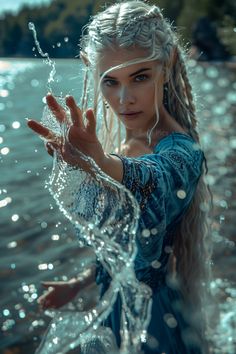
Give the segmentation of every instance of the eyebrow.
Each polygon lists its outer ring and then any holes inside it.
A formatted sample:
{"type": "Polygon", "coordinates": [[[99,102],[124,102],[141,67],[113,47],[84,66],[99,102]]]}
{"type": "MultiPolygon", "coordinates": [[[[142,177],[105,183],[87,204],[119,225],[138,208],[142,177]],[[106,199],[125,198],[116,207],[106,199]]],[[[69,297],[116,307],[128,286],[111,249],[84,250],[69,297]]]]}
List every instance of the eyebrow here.
{"type": "MultiPolygon", "coordinates": [[[[136,75],[142,73],[140,72],[144,72],[152,69],[150,68],[142,68],[133,73],[128,76],[131,77],[132,77],[136,75]]],[[[111,79],[115,79],[117,78],[107,75],[105,75],[104,79],[106,78],[111,79]]],[[[104,74],[99,75],[101,76],[104,74]]]]}

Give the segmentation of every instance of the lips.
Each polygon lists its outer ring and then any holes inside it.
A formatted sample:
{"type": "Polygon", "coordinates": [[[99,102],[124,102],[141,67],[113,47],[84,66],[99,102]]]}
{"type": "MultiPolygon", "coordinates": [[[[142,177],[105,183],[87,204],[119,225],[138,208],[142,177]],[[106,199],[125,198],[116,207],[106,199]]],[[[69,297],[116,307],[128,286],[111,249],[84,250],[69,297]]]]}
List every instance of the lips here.
{"type": "Polygon", "coordinates": [[[129,117],[130,115],[130,117],[135,116],[141,113],[141,111],[136,112],[138,111],[128,111],[126,112],[121,112],[120,114],[121,116],[125,116],[129,117]]]}

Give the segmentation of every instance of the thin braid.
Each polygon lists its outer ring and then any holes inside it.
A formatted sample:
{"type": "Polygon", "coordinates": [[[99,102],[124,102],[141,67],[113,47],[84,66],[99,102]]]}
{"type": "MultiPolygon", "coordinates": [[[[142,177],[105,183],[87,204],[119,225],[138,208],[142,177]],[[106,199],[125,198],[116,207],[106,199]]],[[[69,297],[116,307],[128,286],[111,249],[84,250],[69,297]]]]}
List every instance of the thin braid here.
{"type": "Polygon", "coordinates": [[[185,63],[181,52],[179,48],[177,48],[176,57],[176,61],[172,68],[170,78],[168,85],[168,91],[169,95],[168,99],[169,103],[168,108],[170,112],[180,124],[183,128],[187,128],[190,134],[195,140],[199,142],[199,137],[196,129],[197,123],[195,108],[194,101],[193,103],[192,89],[191,85],[189,81],[185,63]]]}
{"type": "Polygon", "coordinates": [[[185,100],[185,97],[183,93],[184,89],[182,78],[179,65],[178,60],[177,60],[175,65],[172,68],[170,77],[169,88],[168,93],[169,91],[169,108],[171,115],[173,115],[178,123],[184,128],[190,129],[190,125],[188,119],[188,111],[185,100]]]}
{"type": "Polygon", "coordinates": [[[182,53],[178,51],[179,62],[181,73],[185,87],[185,91],[188,102],[189,120],[190,118],[191,126],[191,133],[193,133],[195,138],[199,141],[199,136],[197,130],[196,131],[197,127],[196,110],[194,100],[192,92],[192,87],[190,83],[187,71],[186,66],[182,53]]]}

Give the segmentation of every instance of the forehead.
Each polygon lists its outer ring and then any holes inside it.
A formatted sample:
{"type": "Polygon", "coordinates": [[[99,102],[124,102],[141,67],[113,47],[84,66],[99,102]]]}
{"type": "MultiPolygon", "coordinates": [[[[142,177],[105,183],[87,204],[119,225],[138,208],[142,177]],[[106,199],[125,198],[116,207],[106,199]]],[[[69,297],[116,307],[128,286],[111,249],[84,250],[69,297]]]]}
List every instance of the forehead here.
{"type": "Polygon", "coordinates": [[[127,62],[137,59],[143,58],[144,62],[142,63],[127,65],[129,66],[122,68],[113,70],[108,74],[119,75],[128,75],[133,72],[142,68],[145,62],[145,68],[146,67],[153,68],[157,66],[157,61],[152,61],[146,62],[144,61],[149,55],[149,51],[144,49],[138,48],[127,49],[123,48],[118,48],[114,49],[107,49],[103,50],[98,59],[98,66],[99,74],[101,75],[108,70],[114,67],[127,62]]]}

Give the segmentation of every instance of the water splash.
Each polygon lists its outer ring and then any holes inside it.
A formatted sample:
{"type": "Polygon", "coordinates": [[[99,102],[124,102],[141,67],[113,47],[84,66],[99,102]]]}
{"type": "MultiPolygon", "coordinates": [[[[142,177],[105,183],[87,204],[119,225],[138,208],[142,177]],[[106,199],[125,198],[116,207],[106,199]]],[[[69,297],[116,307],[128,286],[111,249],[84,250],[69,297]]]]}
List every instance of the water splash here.
{"type": "Polygon", "coordinates": [[[40,46],[40,44],[37,38],[37,34],[34,23],[30,22],[29,21],[28,26],[29,30],[31,30],[33,34],[35,44],[39,54],[44,58],[46,58],[45,61],[45,63],[51,67],[51,72],[50,70],[49,77],[47,83],[47,85],[48,91],[52,92],[51,85],[52,82],[54,82],[54,78],[56,73],[55,63],[56,62],[51,60],[48,53],[43,51],[40,46]]]}
{"type": "MultiPolygon", "coordinates": [[[[70,304],[58,311],[49,311],[48,313],[53,319],[46,335],[37,352],[39,354],[48,354],[65,353],[72,348],[80,345],[84,354],[89,353],[120,353],[125,354],[138,353],[141,349],[141,343],[146,340],[146,329],[150,321],[152,300],[151,299],[152,292],[150,288],[137,280],[134,270],[133,264],[137,251],[135,238],[140,213],[138,203],[126,188],[102,172],[92,159],[73,149],[73,158],[81,159],[89,165],[88,172],[69,165],[63,161],[59,152],[55,153],[53,169],[47,186],[63,214],[70,220],[76,229],[80,245],[92,247],[98,259],[111,277],[111,283],[109,288],[95,307],[85,312],[78,311],[78,301],[72,308],[70,304]],[[110,329],[103,327],[102,323],[110,313],[119,294],[122,303],[121,318],[122,341],[120,350],[116,347],[114,336],[110,329]]],[[[61,126],[61,135],[65,143],[69,144],[65,133],[66,129],[61,126]]]]}

